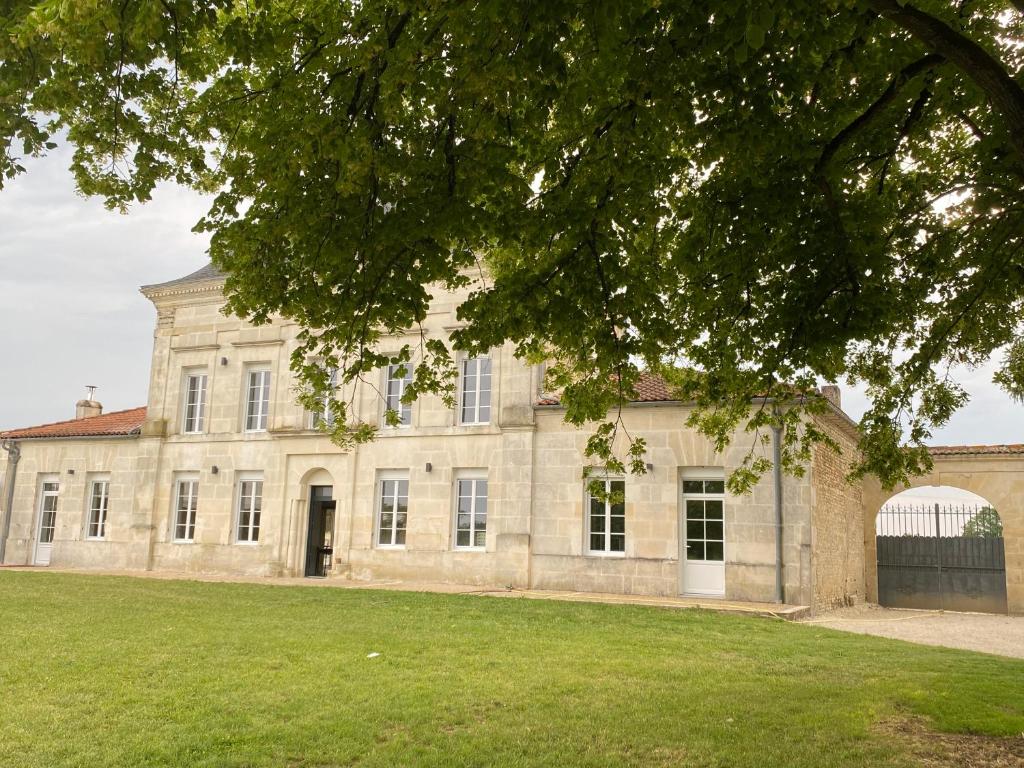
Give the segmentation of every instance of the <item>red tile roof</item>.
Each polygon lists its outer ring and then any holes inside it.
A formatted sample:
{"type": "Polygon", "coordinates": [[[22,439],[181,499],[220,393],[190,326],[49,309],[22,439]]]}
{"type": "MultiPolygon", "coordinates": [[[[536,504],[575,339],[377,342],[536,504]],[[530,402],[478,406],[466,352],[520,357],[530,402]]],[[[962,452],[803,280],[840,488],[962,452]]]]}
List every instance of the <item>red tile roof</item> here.
{"type": "MultiPolygon", "coordinates": [[[[659,376],[647,373],[641,373],[635,387],[636,395],[629,402],[671,402],[677,400],[670,392],[667,383],[659,376]]],[[[537,405],[544,406],[556,406],[560,404],[559,398],[555,394],[537,400],[537,405]]]]}
{"type": "Polygon", "coordinates": [[[1024,454],[1024,444],[996,444],[994,445],[970,445],[948,446],[935,446],[929,447],[929,451],[933,456],[956,455],[1017,455],[1024,454]]]}
{"type": "Polygon", "coordinates": [[[102,415],[0,432],[0,437],[13,439],[84,437],[115,436],[129,436],[138,434],[146,417],[146,406],[132,409],[107,413],[102,415]]]}

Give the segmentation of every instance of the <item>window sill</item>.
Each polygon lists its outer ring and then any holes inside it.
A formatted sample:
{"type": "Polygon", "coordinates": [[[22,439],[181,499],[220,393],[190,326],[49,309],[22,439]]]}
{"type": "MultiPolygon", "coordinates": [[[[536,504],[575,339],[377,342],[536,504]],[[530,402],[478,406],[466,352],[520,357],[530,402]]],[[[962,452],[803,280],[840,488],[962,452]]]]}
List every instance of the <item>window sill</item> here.
{"type": "Polygon", "coordinates": [[[170,543],[178,545],[190,545],[195,543],[195,539],[173,539],[170,543]]]}
{"type": "Polygon", "coordinates": [[[106,536],[87,536],[83,538],[85,541],[96,542],[101,542],[106,541],[106,536]]]}
{"type": "Polygon", "coordinates": [[[453,546],[453,551],[457,552],[480,553],[486,553],[487,550],[485,546],[483,547],[461,546],[453,546]]]}
{"type": "Polygon", "coordinates": [[[259,546],[261,542],[257,541],[247,541],[235,540],[235,545],[243,547],[254,547],[259,546]]]}
{"type": "Polygon", "coordinates": [[[589,550],[584,553],[585,557],[620,559],[627,557],[627,553],[623,552],[595,551],[589,551],[589,550]]]}
{"type": "Polygon", "coordinates": [[[378,550],[389,551],[404,551],[407,547],[404,545],[398,545],[377,544],[374,548],[378,550]]]}

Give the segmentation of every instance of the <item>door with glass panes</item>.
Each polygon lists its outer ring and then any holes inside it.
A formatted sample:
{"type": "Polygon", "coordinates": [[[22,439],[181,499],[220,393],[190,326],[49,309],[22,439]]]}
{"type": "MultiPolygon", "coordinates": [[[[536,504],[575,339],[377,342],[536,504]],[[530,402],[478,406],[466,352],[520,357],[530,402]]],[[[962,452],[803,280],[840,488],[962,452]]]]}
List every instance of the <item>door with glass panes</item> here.
{"type": "Polygon", "coordinates": [[[724,480],[719,477],[684,477],[682,484],[682,496],[680,530],[681,593],[694,595],[725,596],[725,585],[724,490],[724,480]]]}
{"type": "Polygon", "coordinates": [[[52,543],[54,538],[59,490],[59,481],[55,478],[48,478],[43,480],[40,489],[37,537],[33,561],[35,565],[49,565],[51,559],[52,543]]]}

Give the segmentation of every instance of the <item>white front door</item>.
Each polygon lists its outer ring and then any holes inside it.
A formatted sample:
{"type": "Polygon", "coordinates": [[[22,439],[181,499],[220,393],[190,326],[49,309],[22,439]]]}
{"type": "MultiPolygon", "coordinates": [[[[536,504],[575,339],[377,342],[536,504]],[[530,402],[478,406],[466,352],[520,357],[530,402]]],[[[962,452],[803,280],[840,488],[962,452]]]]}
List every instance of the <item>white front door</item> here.
{"type": "Polygon", "coordinates": [[[724,479],[719,478],[684,478],[680,526],[680,543],[682,568],[681,581],[681,593],[691,595],[725,596],[724,531],[724,479]]]}
{"type": "Polygon", "coordinates": [[[34,565],[49,565],[55,529],[59,484],[56,480],[47,480],[42,483],[39,503],[38,526],[37,537],[34,558],[34,565]]]}

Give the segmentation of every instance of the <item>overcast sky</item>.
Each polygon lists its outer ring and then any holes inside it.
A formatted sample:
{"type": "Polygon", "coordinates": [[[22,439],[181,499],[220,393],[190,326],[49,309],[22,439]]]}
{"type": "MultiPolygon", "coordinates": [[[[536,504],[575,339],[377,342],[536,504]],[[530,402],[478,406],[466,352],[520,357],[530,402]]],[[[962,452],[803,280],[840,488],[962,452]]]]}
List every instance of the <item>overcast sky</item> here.
{"type": "MultiPolygon", "coordinates": [[[[71,418],[87,384],[98,385],[97,397],[108,411],[145,405],[155,310],[138,291],[139,286],[180,277],[204,265],[207,239],[190,231],[206,208],[203,198],[172,186],[158,190],[152,201],[123,215],[106,211],[99,200],[78,197],[68,169],[68,153],[63,150],[47,158],[27,162],[28,171],[0,192],[0,428],[25,426],[71,418]]],[[[991,383],[992,367],[964,374],[973,402],[935,436],[934,444],[1024,442],[1024,411],[991,383]]],[[[860,394],[844,386],[844,409],[858,419],[866,403],[860,394]]]]}

